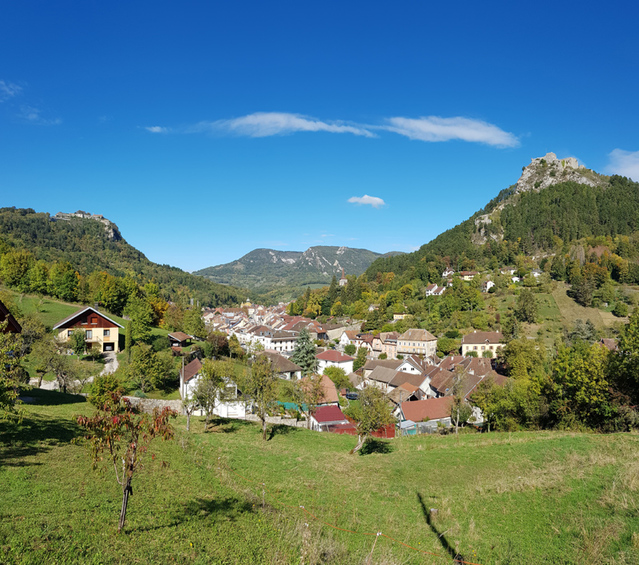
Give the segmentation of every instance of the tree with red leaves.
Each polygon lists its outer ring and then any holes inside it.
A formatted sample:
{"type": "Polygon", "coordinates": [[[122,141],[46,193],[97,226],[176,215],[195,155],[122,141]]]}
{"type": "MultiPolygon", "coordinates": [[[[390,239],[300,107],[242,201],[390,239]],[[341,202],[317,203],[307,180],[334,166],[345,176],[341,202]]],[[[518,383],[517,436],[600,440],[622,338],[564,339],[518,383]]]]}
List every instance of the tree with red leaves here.
{"type": "Polygon", "coordinates": [[[88,431],[84,439],[89,440],[93,467],[95,470],[101,461],[111,462],[114,468],[117,482],[122,486],[123,497],[118,530],[119,534],[124,526],[129,495],[132,495],[132,478],[140,466],[140,456],[146,452],[151,441],[157,437],[167,440],[173,437],[173,429],[168,420],[177,416],[176,412],[166,408],[161,411],[154,409],[153,414],[143,413],[126,399],[113,392],[110,399],[93,417],[77,416],[76,421],[88,431]]]}

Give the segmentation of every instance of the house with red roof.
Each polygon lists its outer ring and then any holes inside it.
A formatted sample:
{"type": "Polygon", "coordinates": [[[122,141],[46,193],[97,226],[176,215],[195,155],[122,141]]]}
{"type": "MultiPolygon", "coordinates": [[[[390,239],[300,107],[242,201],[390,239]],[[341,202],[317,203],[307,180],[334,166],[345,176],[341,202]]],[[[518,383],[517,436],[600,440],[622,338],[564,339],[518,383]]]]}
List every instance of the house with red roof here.
{"type": "Polygon", "coordinates": [[[350,423],[339,407],[334,405],[325,405],[318,408],[312,413],[310,419],[311,429],[321,432],[324,431],[328,431],[331,426],[347,425],[350,423]]]}
{"type": "Polygon", "coordinates": [[[323,374],[325,370],[330,367],[337,367],[343,369],[347,375],[353,371],[353,364],[354,358],[344,354],[336,350],[327,350],[315,356],[318,360],[318,373],[323,374]]]}
{"type": "MultiPolygon", "coordinates": [[[[318,406],[325,405],[332,405],[339,406],[339,395],[336,387],[332,380],[329,377],[321,375],[322,397],[317,404],[318,406]]],[[[309,378],[306,377],[301,380],[300,386],[304,389],[309,385],[309,378]]]]}
{"type": "Polygon", "coordinates": [[[453,397],[442,397],[423,400],[419,400],[410,402],[404,402],[398,406],[395,412],[396,417],[401,420],[409,420],[416,423],[423,422],[428,422],[433,428],[437,427],[438,423],[447,427],[451,426],[451,419],[450,415],[453,401],[453,397]]]}

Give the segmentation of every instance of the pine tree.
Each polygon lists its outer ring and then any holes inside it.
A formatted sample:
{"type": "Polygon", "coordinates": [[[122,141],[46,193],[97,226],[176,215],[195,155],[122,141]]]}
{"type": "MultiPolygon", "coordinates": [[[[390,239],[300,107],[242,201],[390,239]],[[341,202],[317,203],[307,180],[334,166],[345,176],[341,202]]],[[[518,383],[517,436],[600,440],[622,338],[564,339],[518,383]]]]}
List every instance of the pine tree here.
{"type": "Polygon", "coordinates": [[[318,362],[316,355],[316,348],[307,329],[303,328],[299,333],[295,349],[291,358],[292,361],[301,367],[303,376],[306,376],[313,373],[317,370],[318,362]]]}

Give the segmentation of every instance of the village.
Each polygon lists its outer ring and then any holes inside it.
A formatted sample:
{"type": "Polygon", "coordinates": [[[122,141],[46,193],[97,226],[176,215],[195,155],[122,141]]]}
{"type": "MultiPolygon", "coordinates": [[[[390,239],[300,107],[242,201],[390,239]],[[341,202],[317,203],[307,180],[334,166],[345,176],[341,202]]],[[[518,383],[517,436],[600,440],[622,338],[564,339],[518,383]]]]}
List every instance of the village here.
{"type": "MultiPolygon", "coordinates": [[[[437,338],[425,329],[411,328],[403,332],[360,332],[361,323],[324,323],[308,318],[287,314],[287,304],[265,307],[246,302],[237,308],[204,309],[203,318],[208,331],[221,332],[237,340],[248,356],[267,356],[280,379],[298,381],[304,378],[303,368],[291,361],[301,332],[306,331],[317,347],[315,373],[321,377],[323,394],[305,425],[316,431],[356,435],[357,425],[342,411],[365,387],[376,387],[384,393],[398,425],[377,430],[378,437],[424,433],[445,432],[452,427],[451,415],[455,395],[468,407],[470,417],[465,422],[480,428],[486,423],[481,410],[472,404],[471,398],[480,383],[489,381],[500,386],[505,385],[509,378],[495,371],[496,354],[504,345],[503,335],[497,331],[473,331],[462,338],[460,352],[441,358],[437,356],[437,338]],[[333,368],[340,370],[348,380],[349,386],[338,387],[324,372],[333,368]]],[[[202,361],[196,357],[185,365],[180,377],[180,391],[183,400],[193,396],[201,375],[202,361]]],[[[250,418],[250,404],[226,395],[224,399],[218,399],[214,411],[219,417],[250,418]]],[[[443,277],[451,286],[453,274],[468,281],[479,273],[464,271],[456,274],[452,269],[444,272],[443,277]]],[[[429,285],[425,291],[428,295],[441,295],[447,286],[429,285]]],[[[168,336],[178,345],[195,338],[182,333],[168,336]]],[[[297,406],[281,402],[290,409],[297,411],[297,406]]],[[[347,284],[343,274],[339,285],[347,284]]],[[[273,420],[291,423],[289,418],[273,420]]],[[[395,321],[404,317],[400,314],[395,314],[395,321]]],[[[485,284],[483,289],[486,293],[491,287],[485,284]]]]}

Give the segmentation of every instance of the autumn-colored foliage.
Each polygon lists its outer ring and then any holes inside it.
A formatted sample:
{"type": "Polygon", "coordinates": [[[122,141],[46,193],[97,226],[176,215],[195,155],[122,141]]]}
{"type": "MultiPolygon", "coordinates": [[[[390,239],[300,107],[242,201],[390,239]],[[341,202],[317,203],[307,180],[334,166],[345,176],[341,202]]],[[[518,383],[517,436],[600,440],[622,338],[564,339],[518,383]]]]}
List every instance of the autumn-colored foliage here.
{"type": "Polygon", "coordinates": [[[85,438],[89,443],[92,462],[94,470],[102,462],[113,465],[117,481],[122,488],[123,496],[118,530],[118,534],[124,526],[129,496],[132,492],[132,480],[135,473],[140,467],[141,456],[147,451],[151,441],[157,437],[167,440],[173,438],[173,429],[168,420],[177,416],[176,412],[166,408],[161,411],[154,409],[153,414],[144,413],[117,393],[112,393],[109,399],[94,417],[80,416],[76,417],[76,421],[87,430],[85,438]]]}

